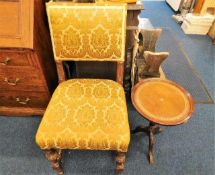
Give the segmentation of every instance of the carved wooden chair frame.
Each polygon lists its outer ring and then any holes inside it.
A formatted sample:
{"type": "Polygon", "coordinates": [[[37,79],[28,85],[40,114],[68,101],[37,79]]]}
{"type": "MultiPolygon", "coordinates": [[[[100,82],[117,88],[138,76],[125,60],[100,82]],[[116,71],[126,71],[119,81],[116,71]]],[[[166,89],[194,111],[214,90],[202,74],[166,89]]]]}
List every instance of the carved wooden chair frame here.
{"type": "MultiPolygon", "coordinates": [[[[56,149],[52,148],[54,149],[48,149],[44,150],[45,154],[45,156],[51,163],[52,167],[59,175],[63,175],[64,174],[63,169],[61,165],[61,160],[63,152],[63,150],[61,149],[56,149]]],[[[116,62],[116,82],[123,86],[124,70],[124,59],[122,60],[118,61],[117,59],[117,61],[113,59],[114,60],[109,60],[107,61],[116,62]]],[[[75,60],[70,60],[72,59],[64,60],[55,60],[57,70],[58,78],[58,82],[61,83],[65,81],[66,81],[66,75],[63,62],[66,61],[77,61],[75,60]]],[[[116,163],[116,173],[121,173],[124,169],[125,158],[126,152],[124,152],[116,151],[116,159],[115,157],[116,163]]],[[[100,61],[98,60],[87,60],[88,61],[100,61]]],[[[87,61],[85,60],[83,60],[83,61],[87,61]]],[[[123,57],[124,58],[124,55],[123,57]]]]}

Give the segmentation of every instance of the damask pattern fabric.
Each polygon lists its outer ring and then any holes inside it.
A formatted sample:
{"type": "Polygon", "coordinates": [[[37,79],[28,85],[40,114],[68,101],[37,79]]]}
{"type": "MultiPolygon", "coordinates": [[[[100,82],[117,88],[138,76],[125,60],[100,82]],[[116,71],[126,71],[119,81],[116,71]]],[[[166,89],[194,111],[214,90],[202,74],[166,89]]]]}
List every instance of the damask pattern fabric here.
{"type": "Polygon", "coordinates": [[[36,141],[41,149],[59,148],[62,149],[79,149],[102,150],[116,150],[124,152],[127,152],[128,147],[130,140],[130,131],[128,122],[128,118],[126,102],[124,91],[121,85],[111,80],[85,79],[75,79],[62,82],[55,91],[44,115],[36,135],[36,141]]]}
{"type": "Polygon", "coordinates": [[[85,60],[92,61],[124,61],[125,45],[126,20],[127,12],[127,5],[125,4],[111,3],[113,4],[98,4],[96,3],[84,4],[68,2],[64,3],[57,3],[48,2],[47,5],[47,11],[54,52],[55,58],[57,60],[77,60],[81,61],[85,60]]]}

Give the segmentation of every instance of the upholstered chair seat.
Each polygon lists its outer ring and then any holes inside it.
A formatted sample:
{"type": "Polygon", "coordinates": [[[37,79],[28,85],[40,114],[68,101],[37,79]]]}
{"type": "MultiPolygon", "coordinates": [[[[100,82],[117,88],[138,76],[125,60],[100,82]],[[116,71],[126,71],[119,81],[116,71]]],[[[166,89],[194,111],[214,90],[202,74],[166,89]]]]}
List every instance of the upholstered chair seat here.
{"type": "Polygon", "coordinates": [[[127,152],[129,141],[130,143],[130,134],[128,122],[128,116],[124,91],[121,85],[111,80],[85,79],[74,79],[63,82],[59,85],[55,91],[44,115],[36,136],[36,141],[41,149],[49,149],[53,148],[62,149],[77,149],[100,150],[115,150],[123,152],[127,152]]]}

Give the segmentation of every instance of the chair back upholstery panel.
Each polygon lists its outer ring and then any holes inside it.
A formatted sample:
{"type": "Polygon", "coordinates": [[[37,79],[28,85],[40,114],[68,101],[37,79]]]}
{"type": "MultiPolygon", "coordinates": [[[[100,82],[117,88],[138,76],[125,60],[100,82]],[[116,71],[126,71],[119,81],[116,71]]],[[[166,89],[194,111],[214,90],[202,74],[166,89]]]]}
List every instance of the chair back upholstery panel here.
{"type": "Polygon", "coordinates": [[[112,4],[89,3],[55,2],[50,2],[46,4],[46,5],[53,48],[55,60],[68,61],[115,61],[122,62],[124,61],[125,47],[126,23],[127,9],[127,4],[121,4],[116,3],[112,4]]]}

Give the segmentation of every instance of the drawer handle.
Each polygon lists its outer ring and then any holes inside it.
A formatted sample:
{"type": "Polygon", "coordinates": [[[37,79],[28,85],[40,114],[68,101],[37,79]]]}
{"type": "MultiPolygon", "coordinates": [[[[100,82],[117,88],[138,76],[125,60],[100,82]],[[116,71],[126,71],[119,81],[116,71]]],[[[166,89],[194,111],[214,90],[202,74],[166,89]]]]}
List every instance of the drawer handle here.
{"type": "Polygon", "coordinates": [[[19,100],[21,99],[17,97],[16,100],[17,102],[24,105],[28,104],[28,103],[30,100],[30,98],[26,98],[26,99],[22,101],[23,100],[19,100]]]}
{"type": "Polygon", "coordinates": [[[8,64],[11,60],[11,59],[7,57],[3,62],[0,62],[1,65],[6,65],[4,66],[8,65],[8,64]]]}
{"type": "Polygon", "coordinates": [[[16,86],[17,84],[20,80],[21,79],[17,78],[14,80],[10,80],[7,78],[5,78],[4,81],[8,83],[7,84],[12,86],[16,86]]]}

